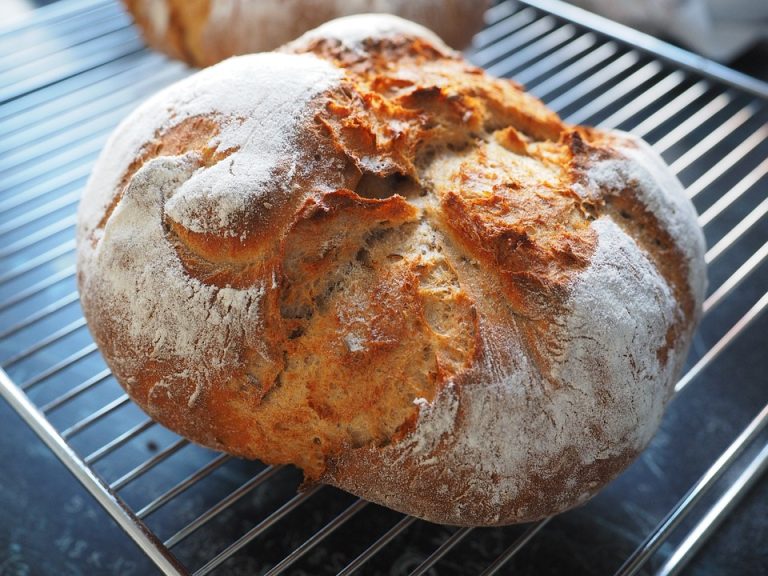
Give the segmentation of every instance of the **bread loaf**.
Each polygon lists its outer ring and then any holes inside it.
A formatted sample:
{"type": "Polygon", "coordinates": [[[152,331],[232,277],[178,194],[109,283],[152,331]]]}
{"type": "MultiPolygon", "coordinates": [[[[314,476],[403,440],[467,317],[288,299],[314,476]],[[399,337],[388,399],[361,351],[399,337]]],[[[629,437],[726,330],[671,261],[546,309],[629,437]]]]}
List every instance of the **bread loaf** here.
{"type": "Polygon", "coordinates": [[[488,4],[488,0],[122,0],[150,46],[167,54],[195,66],[209,66],[231,56],[272,50],[326,21],[343,16],[373,12],[394,14],[422,24],[433,30],[452,46],[462,48],[469,44],[473,35],[482,27],[483,15],[488,4]]]}
{"type": "Polygon", "coordinates": [[[308,483],[324,482],[423,519],[457,525],[496,525],[540,519],[584,502],[626,467],[651,440],[682,367],[700,311],[705,288],[704,241],[693,209],[675,176],[647,144],[631,135],[566,124],[513,81],[493,78],[469,64],[426,29],[392,16],[355,16],[331,22],[275,52],[233,58],[187,78],[152,97],[118,127],[96,163],[79,209],[78,278],[87,324],[118,381],[150,416],[194,442],[237,455],[301,467],[308,483]]]}

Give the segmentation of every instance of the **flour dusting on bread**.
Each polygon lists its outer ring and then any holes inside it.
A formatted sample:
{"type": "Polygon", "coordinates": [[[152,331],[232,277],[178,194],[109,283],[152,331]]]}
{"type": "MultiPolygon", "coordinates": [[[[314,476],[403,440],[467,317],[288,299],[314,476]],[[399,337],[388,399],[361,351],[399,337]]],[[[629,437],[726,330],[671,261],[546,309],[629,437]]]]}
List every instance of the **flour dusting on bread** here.
{"type": "MultiPolygon", "coordinates": [[[[212,166],[203,166],[191,176],[166,207],[167,214],[192,231],[234,234],[227,226],[264,201],[265,187],[270,187],[270,202],[277,202],[297,170],[311,170],[312,166],[298,165],[296,139],[312,114],[311,100],[338,82],[343,73],[312,55],[297,57],[274,53],[238,57],[189,77],[156,94],[122,123],[115,133],[120,135],[118,142],[113,135],[105,148],[106,152],[92,174],[90,187],[99,187],[106,191],[114,189],[133,161],[150,144],[168,129],[189,119],[213,116],[220,127],[219,133],[210,139],[209,148],[218,153],[231,152],[226,159],[212,166]],[[235,78],[238,84],[237,90],[226,88],[235,78]]],[[[91,219],[85,215],[104,211],[111,198],[110,194],[102,194],[80,207],[84,223],[91,219]]]]}
{"type": "MultiPolygon", "coordinates": [[[[247,216],[254,206],[279,203],[295,178],[316,168],[304,162],[297,139],[312,117],[313,109],[308,103],[339,80],[341,73],[326,63],[310,56],[298,59],[275,54],[233,58],[215,71],[238,77],[238,67],[248,67],[248,85],[236,94],[248,95],[246,101],[236,101],[229,105],[217,102],[214,109],[209,103],[206,110],[215,109],[222,114],[222,129],[214,142],[217,152],[234,151],[227,159],[209,168],[203,168],[183,184],[166,205],[166,214],[189,230],[200,233],[233,234],[238,220],[247,216]],[[238,62],[239,58],[252,59],[256,62],[238,62]]],[[[187,86],[191,99],[207,92],[215,77],[199,86],[187,86]]],[[[185,114],[194,114],[194,105],[190,111],[184,107],[185,114]]]]}
{"type": "Polygon", "coordinates": [[[608,159],[595,158],[586,173],[586,182],[574,184],[574,191],[586,197],[598,197],[612,191],[619,191],[631,187],[645,207],[663,224],[664,228],[674,239],[688,264],[688,284],[695,292],[695,300],[703,300],[706,284],[706,269],[696,264],[703,242],[703,234],[696,222],[696,213],[681,184],[657,153],[645,141],[630,134],[614,130],[611,135],[613,145],[618,155],[608,159]]]}
{"type": "Polygon", "coordinates": [[[379,40],[401,38],[406,37],[416,39],[420,38],[429,42],[433,46],[446,54],[453,52],[441,39],[430,30],[416,23],[386,14],[355,14],[330,21],[306,33],[296,41],[297,45],[316,39],[331,39],[336,40],[351,50],[364,53],[364,42],[373,38],[379,40]]]}
{"type": "Polygon", "coordinates": [[[89,305],[112,315],[114,338],[119,344],[113,352],[112,366],[118,378],[126,378],[144,368],[148,363],[181,360],[180,367],[160,380],[148,394],[150,405],[156,398],[154,394],[172,395],[187,394],[187,402],[192,404],[200,392],[199,388],[222,372],[231,371],[241,360],[240,350],[243,345],[260,346],[260,341],[251,335],[262,329],[260,310],[263,287],[258,285],[242,290],[209,286],[190,276],[182,266],[174,249],[166,240],[162,224],[163,204],[197,168],[195,154],[191,153],[182,157],[153,159],[140,169],[133,178],[104,231],[101,241],[88,257],[88,265],[99,270],[89,287],[89,305]],[[197,358],[206,351],[215,351],[212,361],[200,363],[197,358]],[[137,359],[135,350],[144,351],[137,359]],[[195,383],[191,388],[181,383],[195,383]]]}

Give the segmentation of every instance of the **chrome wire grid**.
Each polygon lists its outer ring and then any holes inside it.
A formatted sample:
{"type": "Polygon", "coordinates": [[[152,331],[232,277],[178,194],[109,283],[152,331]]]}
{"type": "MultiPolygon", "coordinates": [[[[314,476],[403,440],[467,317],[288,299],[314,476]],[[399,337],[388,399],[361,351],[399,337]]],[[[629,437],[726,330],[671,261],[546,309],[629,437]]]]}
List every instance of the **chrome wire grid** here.
{"type": "Polygon", "coordinates": [[[41,11],[24,24],[0,29],[0,286],[0,392],[165,574],[308,573],[496,574],[516,567],[525,573],[546,573],[549,541],[562,538],[581,547],[580,526],[609,526],[613,551],[589,562],[596,572],[575,560],[566,573],[673,574],[683,569],[768,467],[768,395],[763,374],[752,373],[736,390],[718,373],[718,361],[735,352],[748,363],[766,351],[764,311],[768,303],[768,218],[768,86],[554,0],[505,1],[493,7],[469,57],[496,75],[513,77],[570,121],[626,129],[649,140],[677,173],[697,206],[707,236],[710,283],[703,324],[662,429],[642,459],[585,507],[532,525],[490,529],[440,527],[372,505],[326,486],[296,493],[300,478],[295,470],[242,461],[192,445],[152,422],[123,393],[101,359],[82,318],[75,285],[74,225],[77,201],[91,167],[109,132],[140,100],[191,71],[145,48],[117,2],[109,0],[67,0],[41,11]],[[703,443],[709,446],[695,466],[674,470],[675,454],[693,458],[703,443]],[[705,442],[685,422],[721,422],[705,442]]]}

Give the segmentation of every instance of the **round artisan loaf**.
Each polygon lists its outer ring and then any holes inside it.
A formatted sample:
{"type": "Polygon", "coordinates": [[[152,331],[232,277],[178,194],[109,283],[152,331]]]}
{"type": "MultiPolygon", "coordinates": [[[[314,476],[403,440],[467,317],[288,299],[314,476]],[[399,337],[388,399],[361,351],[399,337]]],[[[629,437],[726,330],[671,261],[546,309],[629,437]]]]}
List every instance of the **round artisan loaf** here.
{"type": "Polygon", "coordinates": [[[301,466],[308,482],[327,482],[381,504],[436,522],[464,525],[496,525],[537,519],[582,503],[625,468],[651,440],[685,359],[705,290],[704,242],[693,208],[675,177],[648,145],[630,135],[568,125],[513,82],[489,77],[424,29],[391,16],[355,16],[328,23],[276,52],[232,58],[169,87],[140,107],[115,131],[95,167],[80,207],[78,232],[80,297],[91,331],[113,373],[134,400],[156,420],[198,443],[242,456],[301,466]]]}
{"type": "Polygon", "coordinates": [[[123,0],[148,44],[154,48],[194,66],[208,66],[232,56],[271,50],[328,20],[349,15],[374,12],[394,14],[422,24],[433,30],[451,46],[462,48],[469,44],[474,34],[481,29],[488,0],[123,0]]]}

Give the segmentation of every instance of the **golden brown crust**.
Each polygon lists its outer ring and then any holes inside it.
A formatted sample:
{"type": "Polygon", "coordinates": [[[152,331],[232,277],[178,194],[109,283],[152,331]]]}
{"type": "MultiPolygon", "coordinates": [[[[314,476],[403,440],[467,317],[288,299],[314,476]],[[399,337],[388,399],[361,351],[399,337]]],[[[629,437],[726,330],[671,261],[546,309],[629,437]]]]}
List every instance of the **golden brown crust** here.
{"type": "MultiPolygon", "coordinates": [[[[247,158],[252,130],[234,140],[221,132],[246,126],[247,118],[214,110],[202,117],[171,106],[165,126],[155,126],[114,178],[114,190],[103,190],[96,176],[87,193],[105,208],[81,219],[80,285],[88,323],[112,370],[139,405],[164,424],[199,443],[272,463],[292,463],[302,468],[308,481],[322,480],[421,517],[456,524],[501,524],[538,518],[578,504],[621,471],[648,442],[685,353],[702,300],[695,274],[702,263],[697,236],[690,250],[662,211],[672,203],[622,164],[633,141],[598,130],[569,126],[512,81],[492,78],[428,38],[403,33],[369,38],[356,45],[333,37],[307,37],[283,48],[282,62],[328,62],[339,78],[301,106],[305,114],[291,143],[292,161],[281,159],[271,169],[266,191],[249,198],[221,232],[215,208],[168,209],[192,178],[234,163],[257,163],[264,150],[247,158]],[[126,255],[136,248],[120,234],[131,229],[130,209],[155,214],[191,309],[204,317],[188,356],[162,348],[170,335],[141,340],[148,327],[123,312],[126,269],[140,287],[153,281],[126,255]],[[589,308],[604,292],[610,310],[592,327],[589,308]],[[205,321],[215,337],[208,346],[205,321]]],[[[237,90],[238,76],[217,79],[205,90],[237,90]]],[[[191,188],[183,198],[189,208],[201,195],[191,188]]],[[[684,206],[678,217],[687,227],[692,219],[684,206]]],[[[241,199],[239,188],[221,201],[241,199]]],[[[218,184],[231,188],[225,169],[218,184]]]]}

